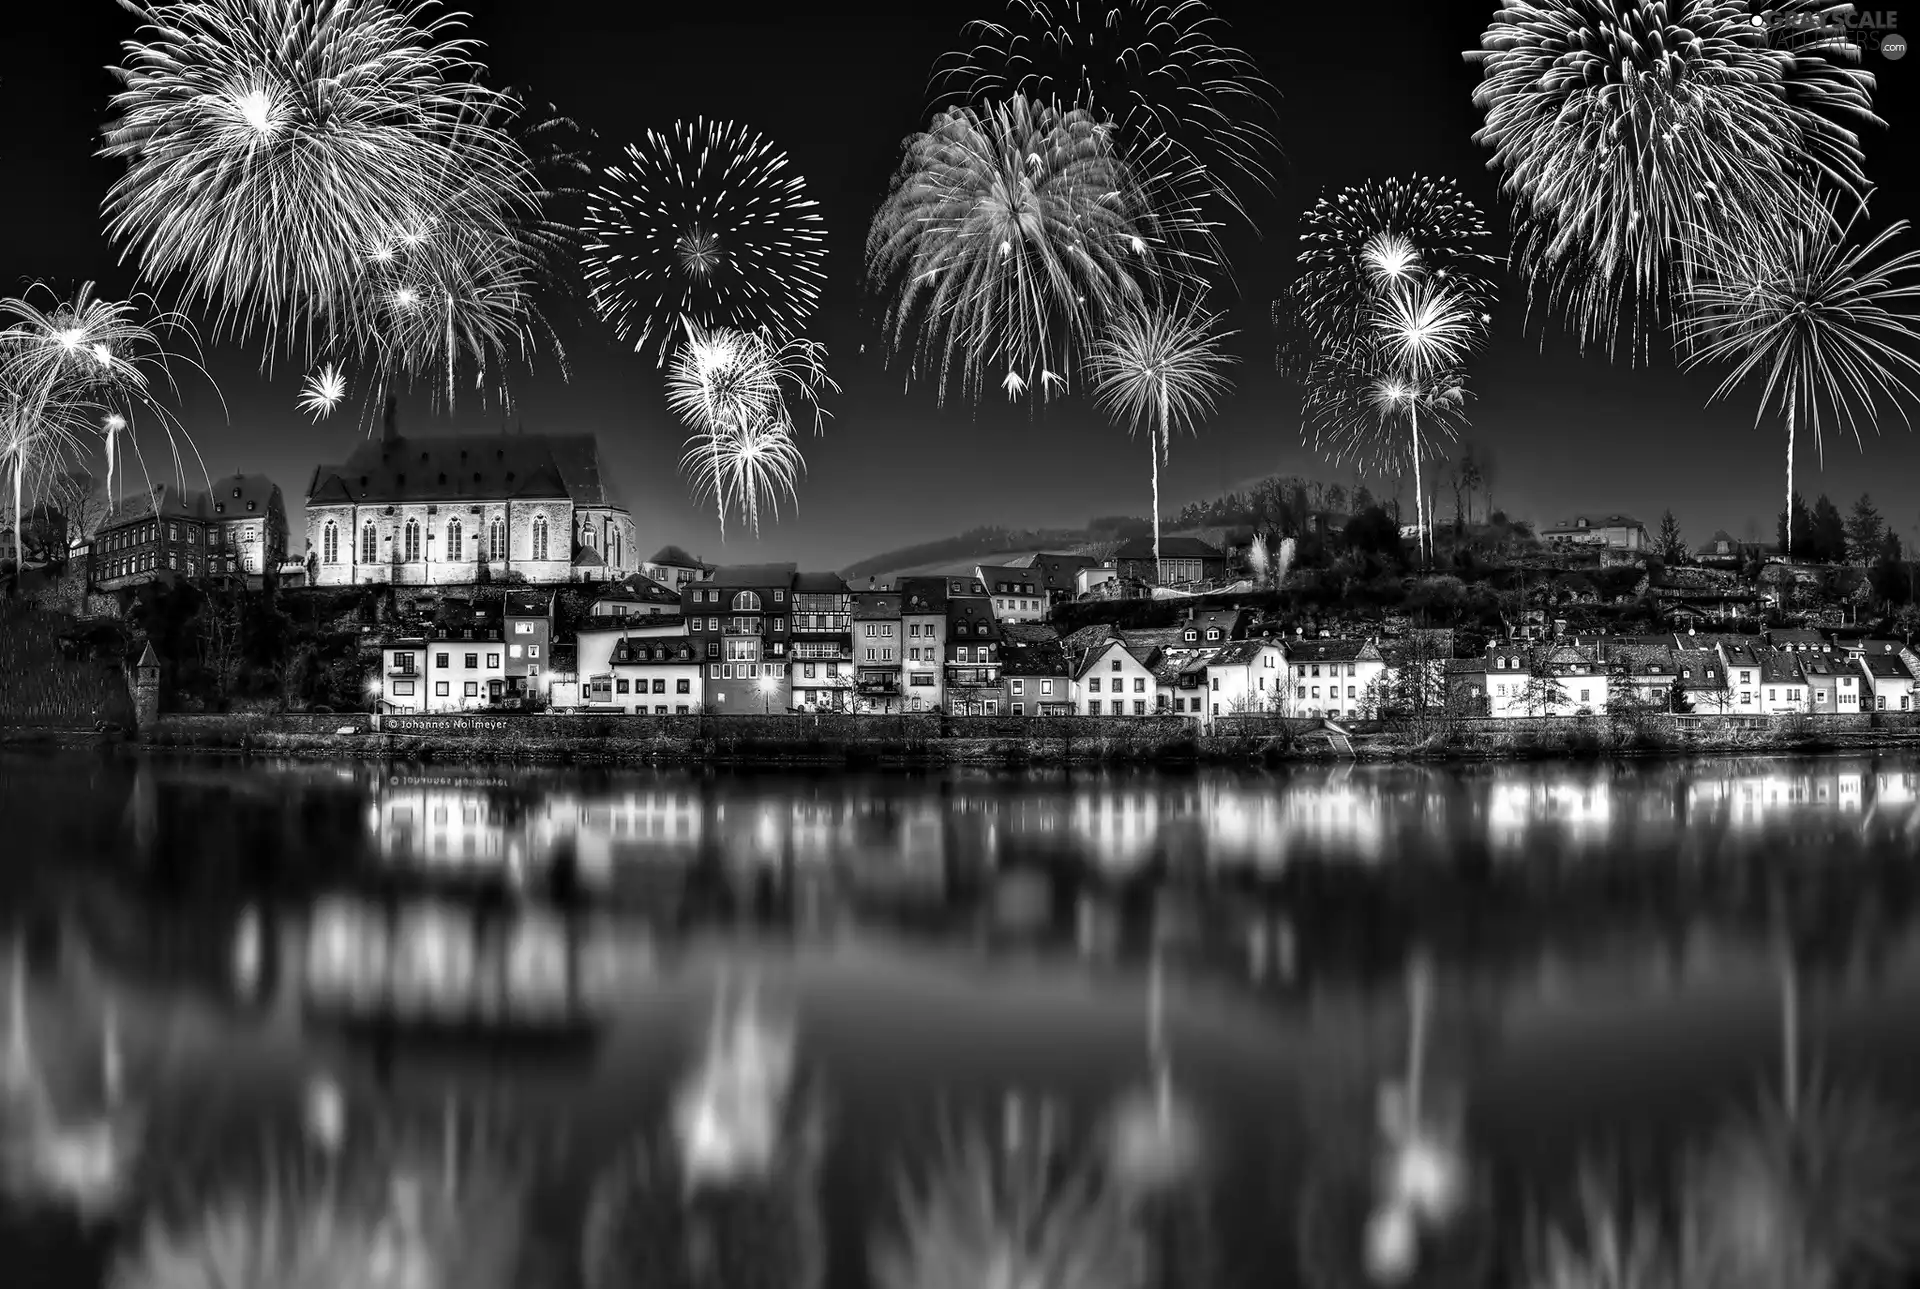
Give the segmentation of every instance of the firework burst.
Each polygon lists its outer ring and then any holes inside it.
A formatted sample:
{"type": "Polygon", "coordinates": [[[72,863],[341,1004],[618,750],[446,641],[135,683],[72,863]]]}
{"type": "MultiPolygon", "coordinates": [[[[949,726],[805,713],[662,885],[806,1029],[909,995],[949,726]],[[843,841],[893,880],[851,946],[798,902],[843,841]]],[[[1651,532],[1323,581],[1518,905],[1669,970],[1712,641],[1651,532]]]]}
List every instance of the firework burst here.
{"type": "Polygon", "coordinates": [[[778,514],[777,501],[783,492],[791,499],[804,462],[794,437],[794,405],[812,409],[816,435],[824,427],[820,396],[839,389],[825,369],[825,348],[807,340],[782,340],[769,332],[704,327],[684,320],[685,338],[668,366],[668,405],[692,430],[683,464],[692,476],[696,499],[715,503],[724,539],[727,514],[737,506],[757,536],[761,508],[778,514]]]}
{"type": "Polygon", "coordinates": [[[506,128],[514,105],[472,81],[474,44],[453,37],[454,18],[427,19],[424,3],[314,5],[301,0],[181,0],[131,9],[145,22],[139,39],[128,42],[103,154],[129,162],[105,200],[108,232],[137,256],[144,278],[180,282],[186,302],[206,301],[237,335],[263,331],[270,351],[300,333],[311,350],[346,334],[362,344],[377,321],[360,310],[365,256],[399,230],[446,211],[467,211],[503,237],[534,200],[528,162],[506,128]]]}
{"type": "MultiPolygon", "coordinates": [[[[97,441],[106,443],[110,480],[123,435],[139,450],[130,427],[142,412],[164,432],[177,474],[180,466],[178,424],[157,398],[160,386],[173,388],[173,364],[182,363],[200,369],[195,358],[169,351],[167,340],[175,339],[186,349],[198,349],[190,325],[178,314],[158,314],[149,321],[141,320],[142,301],[101,300],[87,283],[69,299],[53,298],[47,307],[37,303],[41,288],[0,302],[0,454],[10,475],[16,515],[31,485],[37,491],[62,470],[87,457],[97,441]]],[[[16,561],[22,553],[16,524],[16,561]]]]}
{"type": "Polygon", "coordinates": [[[1191,431],[1229,389],[1224,370],[1233,360],[1221,350],[1216,316],[1184,306],[1128,311],[1115,319],[1098,342],[1089,363],[1096,402],[1112,419],[1127,421],[1131,431],[1145,430],[1149,434],[1152,471],[1154,559],[1159,560],[1158,470],[1175,431],[1191,431]]]}
{"type": "Polygon", "coordinates": [[[594,306],[637,352],[657,346],[662,363],[684,318],[706,328],[766,329],[792,336],[814,315],[824,281],[825,229],[804,181],[770,140],[742,125],[702,120],[677,123],[671,131],[650,131],[641,143],[627,146],[624,161],[607,168],[600,186],[589,195],[587,215],[586,276],[594,306]]]}
{"type": "Polygon", "coordinates": [[[1120,151],[1134,164],[1167,180],[1166,189],[1186,200],[1211,195],[1244,217],[1245,210],[1232,188],[1237,180],[1265,189],[1272,181],[1267,159],[1278,150],[1268,124],[1277,120],[1274,88],[1259,75],[1250,56],[1232,45],[1226,23],[1199,0],[1009,0],[1002,20],[976,20],[965,29],[972,48],[946,59],[933,78],[942,102],[983,106],[1016,94],[1063,109],[1077,108],[1116,123],[1120,151]]]}
{"type": "Polygon", "coordinates": [[[309,414],[317,421],[331,414],[346,395],[347,379],[337,364],[328,364],[308,376],[298,404],[300,410],[309,414]]]}
{"type": "Polygon", "coordinates": [[[1583,344],[1604,341],[1610,353],[1625,334],[1636,357],[1694,273],[1686,250],[1697,226],[1730,243],[1750,239],[1778,221],[1818,217],[1812,191],[1823,182],[1857,197],[1866,191],[1857,136],[1846,122],[1882,124],[1870,109],[1874,77],[1849,65],[1859,54],[1847,41],[1807,40],[1801,34],[1829,6],[1818,0],[1782,0],[1758,18],[1747,4],[1713,0],[1534,0],[1502,7],[1469,58],[1483,73],[1474,98],[1486,115],[1476,139],[1488,147],[1514,209],[1517,260],[1539,303],[1563,312],[1583,344]]]}
{"type": "Polygon", "coordinates": [[[1303,218],[1299,277],[1274,310],[1289,339],[1282,363],[1299,372],[1324,349],[1337,346],[1364,327],[1377,299],[1395,284],[1419,280],[1441,282],[1462,301],[1485,313],[1496,293],[1497,260],[1488,250],[1490,232],[1479,210],[1451,179],[1417,176],[1368,181],[1319,198],[1303,218]]]}
{"type": "Polygon", "coordinates": [[[877,289],[891,293],[886,322],[893,350],[907,349],[912,330],[915,374],[935,373],[942,399],[956,376],[962,396],[978,400],[992,371],[1005,372],[999,383],[1013,399],[1038,382],[1043,396],[1064,388],[1097,323],[1110,311],[1188,282],[1200,266],[1182,252],[1112,143],[1112,130],[1081,109],[1059,111],[1018,95],[986,109],[952,108],[936,116],[929,130],[909,139],[890,194],[873,221],[867,244],[868,278],[877,289]]]}
{"type": "Polygon", "coordinates": [[[1908,420],[1905,404],[1917,397],[1910,380],[1920,374],[1920,251],[1891,252],[1892,242],[1909,228],[1902,220],[1867,241],[1852,236],[1858,213],[1843,227],[1831,218],[1744,244],[1701,237],[1702,274],[1681,323],[1685,366],[1727,362],[1733,367],[1709,400],[1718,400],[1752,379],[1761,383],[1755,426],[1771,411],[1785,418],[1787,434],[1787,520],[1790,538],[1796,434],[1809,429],[1823,454],[1823,429],[1838,421],[1861,442],[1860,423],[1882,401],[1894,404],[1908,420]]]}

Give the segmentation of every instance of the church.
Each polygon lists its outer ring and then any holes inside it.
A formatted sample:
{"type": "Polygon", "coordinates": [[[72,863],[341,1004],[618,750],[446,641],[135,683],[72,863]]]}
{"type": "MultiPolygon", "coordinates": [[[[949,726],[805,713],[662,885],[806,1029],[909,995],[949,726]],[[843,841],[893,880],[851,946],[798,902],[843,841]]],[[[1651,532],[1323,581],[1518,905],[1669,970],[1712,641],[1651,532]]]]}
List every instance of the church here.
{"type": "Polygon", "coordinates": [[[518,574],[534,584],[615,581],[639,569],[632,517],[607,483],[594,436],[499,433],[421,438],[399,435],[390,403],[380,439],[360,443],[343,464],[317,467],[306,497],[309,582],[317,586],[381,583],[456,586],[518,574]]]}

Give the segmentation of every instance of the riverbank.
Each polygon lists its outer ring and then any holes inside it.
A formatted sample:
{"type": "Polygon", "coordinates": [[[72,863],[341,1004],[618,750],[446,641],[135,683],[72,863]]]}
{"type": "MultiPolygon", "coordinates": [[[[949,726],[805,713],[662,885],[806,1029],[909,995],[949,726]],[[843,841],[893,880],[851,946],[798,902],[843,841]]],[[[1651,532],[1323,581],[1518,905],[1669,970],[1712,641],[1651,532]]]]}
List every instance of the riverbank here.
{"type": "Polygon", "coordinates": [[[0,745],[264,754],[323,759],[464,763],[837,766],[1208,765],[1340,760],[1425,762],[1769,753],[1920,748],[1920,723],[1869,718],[1574,718],[1457,722],[1425,727],[1378,725],[1333,729],[1318,721],[1254,718],[1204,727],[1177,719],[861,717],[679,718],[536,716],[387,719],[377,731],[366,715],[167,716],[140,734],[18,729],[0,731],[0,745]]]}

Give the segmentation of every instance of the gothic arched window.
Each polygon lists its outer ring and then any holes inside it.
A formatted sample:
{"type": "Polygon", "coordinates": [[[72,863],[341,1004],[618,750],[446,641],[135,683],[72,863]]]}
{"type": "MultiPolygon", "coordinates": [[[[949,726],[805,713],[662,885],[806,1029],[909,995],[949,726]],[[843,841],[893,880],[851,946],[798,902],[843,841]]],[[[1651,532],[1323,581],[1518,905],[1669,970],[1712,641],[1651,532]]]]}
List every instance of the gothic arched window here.
{"type": "Polygon", "coordinates": [[[531,558],[535,560],[546,560],[548,556],[548,524],[545,516],[536,516],[532,525],[532,549],[531,558]]]}
{"type": "Polygon", "coordinates": [[[409,518],[406,522],[404,532],[404,560],[411,563],[420,559],[421,530],[417,519],[409,518]]]}
{"type": "Polygon", "coordinates": [[[448,521],[447,532],[446,559],[450,561],[459,561],[464,558],[463,527],[459,518],[453,518],[448,521]]]}
{"type": "Polygon", "coordinates": [[[361,545],[361,562],[370,564],[377,561],[378,541],[375,525],[371,522],[367,522],[363,527],[361,545]]]}
{"type": "Polygon", "coordinates": [[[505,528],[503,519],[496,517],[490,521],[488,540],[488,559],[493,560],[504,560],[506,553],[505,528]]]}
{"type": "Polygon", "coordinates": [[[334,521],[328,520],[323,527],[321,549],[321,561],[326,564],[338,564],[339,536],[338,526],[334,521]]]}

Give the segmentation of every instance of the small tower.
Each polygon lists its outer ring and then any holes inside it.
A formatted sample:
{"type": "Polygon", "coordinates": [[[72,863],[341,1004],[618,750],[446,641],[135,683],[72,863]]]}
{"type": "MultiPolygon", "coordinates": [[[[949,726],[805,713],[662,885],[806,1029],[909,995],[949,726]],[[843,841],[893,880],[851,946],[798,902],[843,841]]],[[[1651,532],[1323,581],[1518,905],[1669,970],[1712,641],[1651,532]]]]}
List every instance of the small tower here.
{"type": "Polygon", "coordinates": [[[161,677],[161,663],[149,640],[145,646],[135,668],[134,706],[136,729],[146,730],[156,722],[158,717],[161,677]]]}

